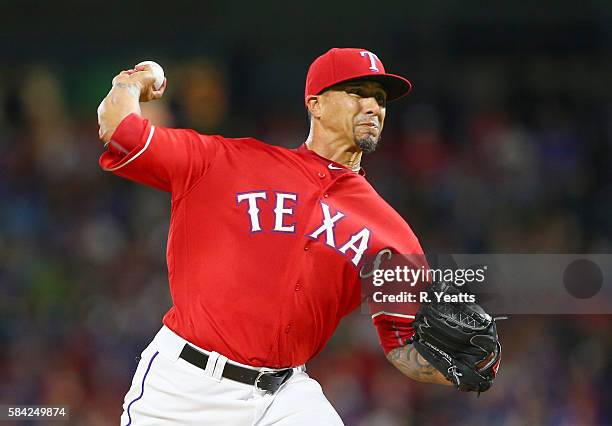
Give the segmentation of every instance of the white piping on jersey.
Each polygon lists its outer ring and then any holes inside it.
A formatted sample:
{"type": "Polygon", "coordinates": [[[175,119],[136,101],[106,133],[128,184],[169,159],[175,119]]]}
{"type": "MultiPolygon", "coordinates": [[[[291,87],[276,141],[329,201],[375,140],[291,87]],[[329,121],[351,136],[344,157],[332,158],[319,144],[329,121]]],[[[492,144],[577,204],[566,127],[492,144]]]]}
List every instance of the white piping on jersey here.
{"type": "Polygon", "coordinates": [[[119,169],[123,167],[131,162],[141,155],[148,147],[152,139],[155,130],[155,126],[151,126],[151,129],[149,135],[145,144],[143,148],[137,153],[125,162],[124,163],[112,168],[106,168],[103,170],[108,171],[114,171],[119,169]]]}
{"type": "Polygon", "coordinates": [[[372,319],[382,314],[392,316],[400,317],[405,318],[409,318],[413,319],[416,317],[413,315],[399,314],[383,311],[381,311],[376,313],[371,316],[372,319]]]}

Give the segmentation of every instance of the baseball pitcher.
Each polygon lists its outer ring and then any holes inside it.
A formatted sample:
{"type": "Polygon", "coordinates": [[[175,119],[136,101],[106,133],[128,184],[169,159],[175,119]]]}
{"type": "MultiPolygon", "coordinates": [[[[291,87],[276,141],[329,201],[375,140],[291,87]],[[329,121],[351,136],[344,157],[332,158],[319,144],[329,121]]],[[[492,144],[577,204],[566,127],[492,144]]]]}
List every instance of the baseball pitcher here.
{"type": "MultiPolygon", "coordinates": [[[[106,148],[99,161],[102,170],[170,193],[172,205],[167,251],[168,276],[173,305],[163,318],[163,326],[143,353],[124,401],[121,425],[342,425],[342,420],[326,399],[319,384],[305,373],[305,364],[322,350],[342,318],[361,305],[360,271],[367,257],[385,250],[422,255],[422,248],[408,224],[370,186],[361,167],[362,156],[375,150],[385,123],[387,103],[409,94],[412,84],[403,77],[387,73],[378,57],[367,49],[334,48],[317,58],[308,69],[304,98],[311,128],[305,142],[293,149],[272,146],[250,137],[236,138],[200,134],[193,130],[158,127],[141,115],[140,103],[162,98],[167,84],[156,90],[150,64],[120,72],[98,109],[99,135],[106,148]]],[[[450,308],[406,303],[395,311],[372,311],[372,318],[388,360],[408,377],[419,381],[447,385],[478,392],[488,389],[499,364],[500,348],[492,320],[476,306],[463,305],[459,316],[450,308]]]]}

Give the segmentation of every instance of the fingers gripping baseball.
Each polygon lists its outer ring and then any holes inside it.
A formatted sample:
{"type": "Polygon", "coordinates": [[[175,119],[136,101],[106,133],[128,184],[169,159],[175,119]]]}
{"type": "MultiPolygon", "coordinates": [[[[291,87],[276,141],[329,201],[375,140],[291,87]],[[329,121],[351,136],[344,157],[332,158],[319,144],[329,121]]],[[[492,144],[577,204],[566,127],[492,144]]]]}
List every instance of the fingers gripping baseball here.
{"type": "Polygon", "coordinates": [[[141,115],[140,102],[146,102],[161,98],[165,91],[167,84],[162,67],[151,61],[147,61],[138,64],[133,68],[122,71],[113,78],[111,89],[98,108],[99,137],[105,143],[109,142],[114,132],[124,118],[133,113],[141,115]]]}
{"type": "Polygon", "coordinates": [[[128,89],[133,90],[134,95],[138,97],[140,102],[146,102],[157,99],[160,99],[163,95],[167,86],[167,80],[164,75],[163,69],[157,64],[151,61],[145,61],[130,69],[121,71],[118,75],[114,77],[112,82],[113,86],[127,87],[128,89]]]}

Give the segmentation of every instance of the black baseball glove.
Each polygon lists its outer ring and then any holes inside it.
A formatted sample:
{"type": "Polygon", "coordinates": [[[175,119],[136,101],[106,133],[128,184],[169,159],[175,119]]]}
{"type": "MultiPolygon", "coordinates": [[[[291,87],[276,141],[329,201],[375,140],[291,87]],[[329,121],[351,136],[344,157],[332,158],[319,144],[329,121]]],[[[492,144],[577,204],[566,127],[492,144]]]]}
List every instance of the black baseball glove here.
{"type": "Polygon", "coordinates": [[[433,283],[428,287],[429,303],[422,303],[413,324],[416,333],[412,339],[415,349],[461,391],[484,392],[490,388],[497,371],[501,356],[501,349],[494,319],[475,303],[469,302],[451,302],[439,301],[435,294],[445,294],[447,299],[454,300],[460,299],[459,294],[463,292],[453,285],[442,283],[433,283]]]}

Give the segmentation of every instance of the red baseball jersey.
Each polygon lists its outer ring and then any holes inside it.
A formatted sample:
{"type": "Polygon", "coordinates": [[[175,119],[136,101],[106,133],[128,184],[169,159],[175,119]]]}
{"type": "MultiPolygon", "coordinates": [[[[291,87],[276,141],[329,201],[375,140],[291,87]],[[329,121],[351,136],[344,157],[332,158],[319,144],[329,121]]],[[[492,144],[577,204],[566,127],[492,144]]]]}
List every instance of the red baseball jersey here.
{"type": "MultiPolygon", "coordinates": [[[[303,145],[294,150],[269,145],[252,138],[229,138],[203,135],[191,130],[156,127],[136,114],[130,114],[117,128],[108,149],[100,158],[100,166],[106,171],[171,193],[172,205],[167,250],[168,275],[173,305],[163,319],[165,325],[193,344],[248,365],[280,368],[301,365],[321,351],[343,317],[359,306],[361,301],[359,270],[366,257],[388,247],[398,253],[422,253],[419,243],[409,226],[376,192],[363,176],[316,154],[303,145]]],[[[399,346],[413,333],[410,324],[418,306],[407,304],[398,312],[371,312],[385,352],[399,346]]]]}

